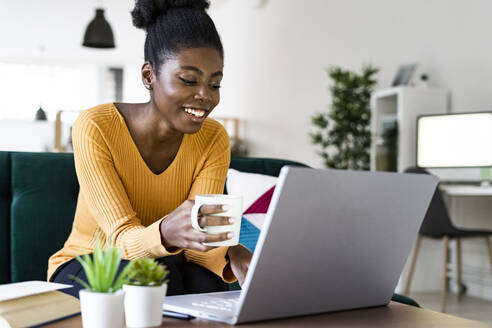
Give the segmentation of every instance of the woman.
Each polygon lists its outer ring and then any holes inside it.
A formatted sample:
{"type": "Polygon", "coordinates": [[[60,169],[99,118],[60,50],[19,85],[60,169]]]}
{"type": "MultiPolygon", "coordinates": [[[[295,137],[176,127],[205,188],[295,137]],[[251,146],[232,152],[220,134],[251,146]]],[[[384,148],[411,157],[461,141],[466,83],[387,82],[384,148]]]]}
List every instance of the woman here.
{"type": "MultiPolygon", "coordinates": [[[[209,5],[206,0],[137,0],[132,16],[134,25],[147,31],[145,46],[145,61],[141,70],[142,84],[149,90],[150,102],[140,104],[120,103],[104,104],[83,112],[75,122],[72,133],[75,163],[80,189],[72,231],[63,248],[50,258],[48,272],[49,281],[74,284],[69,274],[85,279],[82,268],[74,258],[80,254],[92,254],[97,236],[111,237],[113,243],[123,248],[125,260],[141,257],[155,258],[167,265],[170,272],[169,295],[227,290],[227,282],[238,280],[242,285],[252,254],[243,246],[209,248],[202,243],[227,240],[228,234],[208,235],[192,228],[189,218],[196,194],[222,193],[230,160],[229,139],[221,124],[207,117],[218,103],[223,64],[223,50],[220,38],[211,19],[205,11],[209,5]]],[[[201,226],[230,224],[229,218],[209,216],[227,210],[221,206],[204,206],[199,211],[201,226]]],[[[67,291],[77,297],[80,284],[67,291]]]]}

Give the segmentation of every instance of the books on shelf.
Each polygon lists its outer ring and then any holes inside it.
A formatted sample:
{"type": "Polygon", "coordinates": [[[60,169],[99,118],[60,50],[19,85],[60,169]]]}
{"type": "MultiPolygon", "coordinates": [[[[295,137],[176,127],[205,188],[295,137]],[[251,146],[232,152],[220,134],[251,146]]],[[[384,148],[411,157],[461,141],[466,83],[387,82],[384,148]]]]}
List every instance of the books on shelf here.
{"type": "Polygon", "coordinates": [[[0,285],[0,328],[23,327],[35,326],[60,319],[72,316],[80,313],[80,304],[78,299],[74,297],[57,290],[72,287],[71,285],[67,285],[40,281],[27,281],[0,285]]]}

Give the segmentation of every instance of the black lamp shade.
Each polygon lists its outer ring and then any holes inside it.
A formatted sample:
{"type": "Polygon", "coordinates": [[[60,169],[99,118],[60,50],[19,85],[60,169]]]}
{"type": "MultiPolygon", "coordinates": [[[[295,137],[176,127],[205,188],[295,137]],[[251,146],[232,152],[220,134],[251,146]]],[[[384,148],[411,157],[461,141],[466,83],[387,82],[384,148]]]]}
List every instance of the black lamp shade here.
{"type": "Polygon", "coordinates": [[[86,29],[83,42],[83,46],[87,47],[98,48],[114,48],[115,46],[113,34],[112,30],[109,24],[106,20],[104,16],[104,9],[98,8],[96,11],[96,15],[94,19],[90,22],[86,29]]]}
{"type": "Polygon", "coordinates": [[[35,120],[38,121],[46,121],[47,119],[46,112],[40,107],[36,112],[35,116],[35,120]]]}

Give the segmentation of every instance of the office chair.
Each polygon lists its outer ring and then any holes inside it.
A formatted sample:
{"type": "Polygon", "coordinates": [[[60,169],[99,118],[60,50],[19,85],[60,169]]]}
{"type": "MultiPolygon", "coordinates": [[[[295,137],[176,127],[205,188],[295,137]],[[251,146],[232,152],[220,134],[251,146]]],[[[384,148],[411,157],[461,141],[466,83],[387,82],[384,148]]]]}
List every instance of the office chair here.
{"type": "MultiPolygon", "coordinates": [[[[439,188],[436,189],[422,224],[420,228],[418,237],[415,245],[409,273],[408,275],[404,294],[408,295],[413,274],[419,250],[420,244],[423,238],[442,239],[444,248],[443,259],[442,287],[441,296],[441,311],[445,313],[446,299],[446,279],[447,257],[449,246],[449,241],[455,238],[456,242],[457,268],[457,273],[458,295],[460,295],[462,286],[461,275],[461,238],[482,238],[485,240],[488,252],[490,265],[492,271],[492,246],[489,238],[492,234],[492,231],[486,230],[477,230],[463,229],[455,227],[451,221],[439,188]]],[[[422,168],[412,167],[406,169],[404,173],[410,173],[431,174],[422,168]]]]}

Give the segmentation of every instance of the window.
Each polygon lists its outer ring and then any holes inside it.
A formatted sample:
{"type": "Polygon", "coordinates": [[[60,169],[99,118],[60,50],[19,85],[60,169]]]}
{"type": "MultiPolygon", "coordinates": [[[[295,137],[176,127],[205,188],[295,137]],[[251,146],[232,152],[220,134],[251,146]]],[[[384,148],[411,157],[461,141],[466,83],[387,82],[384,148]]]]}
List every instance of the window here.
{"type": "Polygon", "coordinates": [[[49,120],[54,120],[58,110],[80,110],[89,108],[99,103],[99,71],[97,66],[67,66],[11,63],[0,63],[0,88],[2,96],[0,98],[0,119],[23,119],[32,120],[40,105],[46,112],[49,120]]]}

